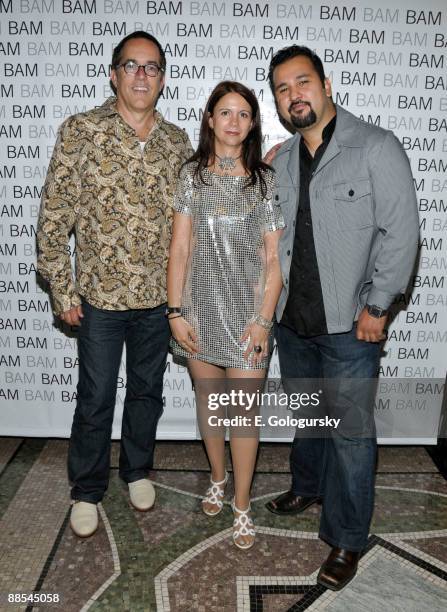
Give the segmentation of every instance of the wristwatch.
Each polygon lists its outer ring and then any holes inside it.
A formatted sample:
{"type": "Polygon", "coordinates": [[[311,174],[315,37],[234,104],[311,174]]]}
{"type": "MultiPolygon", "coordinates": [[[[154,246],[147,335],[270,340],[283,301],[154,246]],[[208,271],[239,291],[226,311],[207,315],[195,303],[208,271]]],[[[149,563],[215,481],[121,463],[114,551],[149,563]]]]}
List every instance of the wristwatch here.
{"type": "Polygon", "coordinates": [[[173,307],[167,306],[165,311],[165,315],[167,316],[174,313],[178,313],[181,314],[182,312],[182,308],[180,307],[173,307]]]}
{"type": "Polygon", "coordinates": [[[366,307],[369,314],[374,317],[376,318],[380,318],[384,316],[388,313],[387,309],[384,309],[376,305],[367,305],[366,307]]]}

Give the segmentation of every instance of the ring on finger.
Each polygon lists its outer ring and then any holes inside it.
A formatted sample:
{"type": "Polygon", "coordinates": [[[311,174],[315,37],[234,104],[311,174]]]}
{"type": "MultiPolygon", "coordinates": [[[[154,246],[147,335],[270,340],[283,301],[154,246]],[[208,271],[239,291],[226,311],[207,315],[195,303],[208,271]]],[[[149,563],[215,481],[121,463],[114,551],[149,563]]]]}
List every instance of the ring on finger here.
{"type": "Polygon", "coordinates": [[[254,348],[254,352],[258,354],[262,352],[262,346],[260,345],[255,345],[254,348]]]}

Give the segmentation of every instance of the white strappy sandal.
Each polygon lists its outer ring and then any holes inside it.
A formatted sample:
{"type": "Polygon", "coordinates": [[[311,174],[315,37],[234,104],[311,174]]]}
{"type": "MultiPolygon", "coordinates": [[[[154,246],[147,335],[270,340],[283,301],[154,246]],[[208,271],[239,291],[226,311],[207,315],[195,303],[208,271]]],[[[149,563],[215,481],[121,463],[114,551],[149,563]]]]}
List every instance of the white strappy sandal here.
{"type": "Polygon", "coordinates": [[[236,546],[241,549],[246,550],[252,547],[255,542],[255,532],[253,520],[249,514],[251,507],[250,503],[246,510],[241,510],[236,507],[233,499],[231,506],[234,513],[238,512],[238,516],[235,513],[233,525],[233,541],[236,546]],[[242,544],[237,541],[240,536],[250,536],[250,539],[246,543],[242,544]]]}
{"type": "Polygon", "coordinates": [[[225,478],[219,482],[214,482],[211,478],[210,481],[211,486],[207,489],[206,494],[202,502],[202,509],[204,513],[208,516],[215,516],[220,513],[223,507],[223,502],[225,486],[228,483],[229,474],[226,470],[225,474],[225,478]],[[211,504],[216,507],[215,511],[211,511],[205,508],[204,505],[206,503],[211,504]]]}

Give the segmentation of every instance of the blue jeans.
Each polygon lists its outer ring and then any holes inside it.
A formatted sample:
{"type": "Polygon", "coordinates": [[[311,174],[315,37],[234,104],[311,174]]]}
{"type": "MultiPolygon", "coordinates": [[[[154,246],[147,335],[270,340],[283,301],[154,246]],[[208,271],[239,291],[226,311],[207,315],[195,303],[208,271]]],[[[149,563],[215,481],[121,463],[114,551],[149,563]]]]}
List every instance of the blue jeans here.
{"type": "MultiPolygon", "coordinates": [[[[361,423],[368,425],[369,435],[355,434],[356,424],[347,433],[342,427],[321,438],[297,436],[293,441],[290,458],[293,494],[308,497],[318,496],[323,498],[323,504],[319,536],[333,546],[359,552],[366,546],[374,503],[374,481],[376,458],[376,440],[373,419],[373,394],[369,384],[369,392],[362,393],[363,381],[357,384],[352,380],[354,398],[342,392],[330,394],[325,407],[328,416],[343,416],[344,407],[351,402],[349,414],[355,413],[361,423]]],[[[299,336],[290,329],[279,324],[275,329],[282,378],[285,390],[289,394],[293,389],[293,379],[333,379],[334,388],[340,381],[351,379],[375,379],[378,372],[381,345],[357,340],[355,325],[351,332],[311,337],[299,336]]]]}
{"type": "Polygon", "coordinates": [[[74,416],[68,454],[68,474],[73,487],[71,491],[72,499],[95,503],[100,502],[108,486],[110,462],[111,438],[119,368],[124,344],[126,344],[126,364],[127,384],[122,423],[119,468],[119,475],[126,483],[144,478],[152,467],[157,424],[163,411],[162,390],[170,334],[168,323],[164,314],[164,305],[152,309],[113,311],[97,309],[84,301],[82,305],[84,317],[78,332],[79,378],[77,389],[77,404],[74,416]]]}

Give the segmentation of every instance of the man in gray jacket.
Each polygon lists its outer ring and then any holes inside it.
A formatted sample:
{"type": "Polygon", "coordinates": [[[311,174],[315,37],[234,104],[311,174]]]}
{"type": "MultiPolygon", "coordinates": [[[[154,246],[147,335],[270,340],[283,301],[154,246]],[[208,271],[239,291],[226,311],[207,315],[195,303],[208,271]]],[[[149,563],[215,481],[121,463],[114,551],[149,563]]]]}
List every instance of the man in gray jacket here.
{"type": "Polygon", "coordinates": [[[406,290],[416,256],[419,230],[416,198],[409,162],[397,138],[390,132],[364,122],[332,102],[330,81],[325,77],[322,61],[308,48],[295,45],[278,51],[271,61],[269,76],[278,111],[283,121],[295,128],[297,133],[280,147],[273,162],[277,175],[276,201],[280,205],[286,226],[279,246],[284,287],[278,303],[276,334],[281,372],[286,390],[293,390],[293,379],[326,379],[339,391],[327,393],[324,409],[331,415],[341,416],[340,430],[294,439],[291,452],[292,489],[266,504],[269,510],[280,515],[297,514],[319,500],[323,502],[319,536],[333,547],[318,576],[319,584],[334,590],[342,589],[355,575],[360,554],[366,544],[373,510],[376,442],[373,420],[373,385],[366,385],[377,377],[381,343],[386,336],[387,311],[395,296],[406,290]]]}

